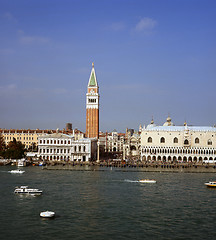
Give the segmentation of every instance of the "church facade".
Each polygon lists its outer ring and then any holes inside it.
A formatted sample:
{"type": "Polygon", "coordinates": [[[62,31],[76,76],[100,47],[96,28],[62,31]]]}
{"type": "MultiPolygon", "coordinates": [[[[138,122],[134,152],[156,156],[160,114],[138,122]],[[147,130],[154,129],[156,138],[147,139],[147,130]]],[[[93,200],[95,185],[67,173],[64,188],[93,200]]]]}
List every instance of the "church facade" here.
{"type": "Polygon", "coordinates": [[[155,125],[153,120],[147,127],[143,127],[141,134],[141,160],[147,162],[161,161],[162,162],[170,162],[174,163],[179,162],[212,162],[210,163],[216,162],[216,127],[194,126],[187,126],[186,122],[183,126],[176,126],[171,122],[171,118],[169,116],[163,126],[159,126],[155,125]]]}

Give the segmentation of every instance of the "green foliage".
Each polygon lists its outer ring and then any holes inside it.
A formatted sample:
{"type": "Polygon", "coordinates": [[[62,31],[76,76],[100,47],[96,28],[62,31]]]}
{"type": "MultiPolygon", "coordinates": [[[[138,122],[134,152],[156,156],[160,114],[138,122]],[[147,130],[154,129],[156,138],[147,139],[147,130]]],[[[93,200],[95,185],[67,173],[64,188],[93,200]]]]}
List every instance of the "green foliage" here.
{"type": "Polygon", "coordinates": [[[6,146],[4,138],[0,132],[0,156],[4,157],[5,149],[6,151],[6,146]]]}
{"type": "Polygon", "coordinates": [[[4,151],[2,151],[2,155],[4,158],[11,159],[19,159],[23,157],[24,156],[25,146],[26,145],[23,145],[20,141],[16,141],[15,137],[14,139],[13,137],[13,141],[9,142],[9,143],[4,151]]]}

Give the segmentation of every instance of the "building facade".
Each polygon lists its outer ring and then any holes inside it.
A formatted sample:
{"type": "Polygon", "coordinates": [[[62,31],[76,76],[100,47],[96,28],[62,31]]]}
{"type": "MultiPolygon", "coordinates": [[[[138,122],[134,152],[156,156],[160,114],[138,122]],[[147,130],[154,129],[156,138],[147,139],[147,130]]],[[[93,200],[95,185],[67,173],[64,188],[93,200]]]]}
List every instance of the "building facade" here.
{"type": "Polygon", "coordinates": [[[216,127],[194,126],[187,126],[186,122],[183,126],[176,126],[171,122],[171,118],[169,116],[166,122],[161,126],[156,126],[153,120],[147,127],[143,127],[141,134],[141,160],[149,162],[156,161],[177,163],[175,162],[216,162],[216,127]]]}
{"type": "Polygon", "coordinates": [[[71,135],[68,135],[61,133],[57,132],[52,134],[45,134],[39,137],[38,149],[39,157],[44,160],[53,161],[66,161],[83,162],[87,162],[91,160],[95,160],[96,158],[97,140],[95,139],[83,138],[84,139],[75,140],[75,137],[71,135]]]}
{"type": "Polygon", "coordinates": [[[134,129],[126,129],[126,134],[124,146],[123,151],[123,159],[138,160],[140,159],[141,149],[141,142],[140,131],[136,132],[135,133],[134,129]]]}
{"type": "Polygon", "coordinates": [[[94,63],[92,63],[92,68],[88,84],[86,98],[86,137],[89,138],[97,138],[98,140],[99,134],[99,87],[97,82],[96,75],[94,67],[94,63]]]}
{"type": "MultiPolygon", "coordinates": [[[[26,149],[33,148],[34,146],[38,146],[38,138],[42,135],[50,133],[54,133],[57,131],[55,130],[42,130],[38,129],[34,130],[30,129],[0,129],[0,132],[4,138],[6,145],[15,138],[17,142],[18,141],[19,141],[23,144],[24,144],[26,149]]],[[[81,139],[84,137],[84,133],[83,133],[77,129],[71,130],[67,130],[63,129],[63,130],[58,131],[65,134],[72,135],[74,136],[75,140],[81,139]]]]}

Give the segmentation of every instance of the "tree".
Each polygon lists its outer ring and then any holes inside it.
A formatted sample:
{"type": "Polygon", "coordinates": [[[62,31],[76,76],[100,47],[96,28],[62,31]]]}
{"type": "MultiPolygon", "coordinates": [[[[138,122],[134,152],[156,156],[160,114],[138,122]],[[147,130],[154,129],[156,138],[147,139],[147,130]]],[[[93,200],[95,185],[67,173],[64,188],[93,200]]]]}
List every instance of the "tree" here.
{"type": "Polygon", "coordinates": [[[4,138],[0,132],[0,156],[4,157],[6,148],[6,146],[4,138]]]}
{"type": "Polygon", "coordinates": [[[9,142],[8,146],[7,147],[7,151],[6,149],[5,155],[7,158],[14,159],[19,159],[23,157],[24,155],[25,147],[26,146],[19,141],[16,141],[15,137],[14,139],[13,137],[13,141],[9,142]]]}

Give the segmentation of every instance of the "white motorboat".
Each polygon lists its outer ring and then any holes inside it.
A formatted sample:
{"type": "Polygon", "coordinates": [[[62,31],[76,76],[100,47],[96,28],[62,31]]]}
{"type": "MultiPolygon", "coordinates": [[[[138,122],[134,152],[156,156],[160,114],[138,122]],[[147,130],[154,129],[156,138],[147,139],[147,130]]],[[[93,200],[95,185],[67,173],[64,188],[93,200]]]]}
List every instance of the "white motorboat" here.
{"type": "Polygon", "coordinates": [[[28,188],[28,186],[19,186],[21,187],[16,187],[14,191],[14,193],[19,194],[25,194],[23,195],[27,194],[36,195],[41,195],[43,191],[38,189],[28,188]]]}
{"type": "Polygon", "coordinates": [[[13,173],[18,174],[16,173],[21,174],[25,172],[24,170],[16,169],[17,170],[12,170],[8,172],[13,173]]]}
{"type": "Polygon", "coordinates": [[[40,213],[40,217],[47,218],[51,218],[55,217],[55,212],[49,211],[45,211],[40,213]]]}
{"type": "Polygon", "coordinates": [[[152,179],[140,179],[142,180],[138,180],[138,182],[143,183],[156,183],[156,180],[152,179]]]}
{"type": "Polygon", "coordinates": [[[208,187],[215,188],[216,188],[216,181],[211,181],[213,182],[208,182],[204,184],[208,187]]]}

